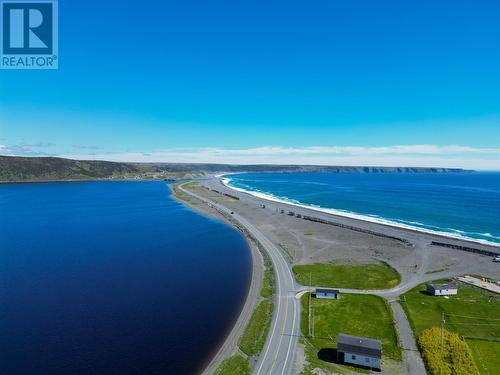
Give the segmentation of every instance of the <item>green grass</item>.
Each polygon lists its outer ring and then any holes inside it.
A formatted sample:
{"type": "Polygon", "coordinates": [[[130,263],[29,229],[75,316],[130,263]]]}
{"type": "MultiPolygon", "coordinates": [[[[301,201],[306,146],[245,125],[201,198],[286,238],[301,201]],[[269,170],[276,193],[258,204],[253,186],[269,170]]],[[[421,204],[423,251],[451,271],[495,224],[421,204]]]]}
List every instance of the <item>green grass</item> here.
{"type": "Polygon", "coordinates": [[[252,372],[246,359],[239,355],[234,355],[224,360],[214,373],[214,375],[248,375],[252,372]]]}
{"type": "MultiPolygon", "coordinates": [[[[322,360],[318,358],[318,349],[312,345],[310,341],[306,338],[301,338],[300,343],[304,344],[305,348],[305,357],[307,364],[304,369],[300,373],[300,375],[317,375],[318,371],[313,371],[318,368],[326,370],[330,373],[337,374],[351,374],[350,366],[346,366],[342,365],[329,363],[322,360]]],[[[365,370],[357,367],[356,372],[363,373],[369,373],[365,370]]]]}
{"type": "Polygon", "coordinates": [[[242,336],[240,337],[238,345],[243,352],[249,356],[252,356],[260,353],[264,345],[271,323],[274,306],[272,302],[267,299],[261,302],[255,309],[253,313],[250,321],[246,327],[242,336]]]}
{"type": "Polygon", "coordinates": [[[263,281],[263,285],[261,291],[261,296],[265,298],[267,298],[271,296],[275,293],[275,285],[274,272],[272,268],[270,267],[266,267],[264,272],[263,281]]]}
{"type": "Polygon", "coordinates": [[[398,272],[385,263],[357,265],[349,264],[341,264],[327,263],[325,264],[295,265],[293,269],[295,276],[298,282],[303,285],[309,285],[309,274],[311,274],[311,279],[312,285],[326,287],[348,288],[359,289],[386,289],[394,287],[401,282],[401,278],[398,272]]]}
{"type": "MultiPolygon", "coordinates": [[[[199,205],[200,203],[197,199],[193,198],[185,193],[179,189],[179,185],[175,184],[174,183],[171,187],[173,194],[176,198],[192,205],[199,205]]],[[[186,185],[183,186],[186,187],[186,185]]]]}
{"type": "Polygon", "coordinates": [[[208,188],[199,184],[199,182],[192,181],[194,182],[189,182],[183,185],[183,187],[190,190],[206,191],[210,190],[208,188]]]}
{"type": "MultiPolygon", "coordinates": [[[[315,338],[307,337],[304,340],[306,344],[306,355],[310,367],[307,371],[317,367],[328,369],[339,366],[318,359],[318,353],[321,349],[336,348],[337,344],[337,334],[344,333],[382,340],[383,355],[394,360],[401,360],[401,353],[394,321],[389,305],[385,300],[377,296],[366,295],[343,294],[339,300],[311,299],[314,312],[315,330],[315,338]]],[[[308,324],[309,296],[307,292],[302,298],[301,332],[304,336],[308,336],[308,324]]]]}
{"type": "Polygon", "coordinates": [[[489,374],[493,375],[500,367],[500,355],[497,353],[500,353],[500,342],[491,342],[480,340],[476,340],[468,339],[466,341],[470,349],[475,363],[478,369],[481,374],[489,374]]]}
{"type": "MultiPolygon", "coordinates": [[[[412,327],[417,336],[425,329],[440,325],[441,314],[445,312],[446,329],[457,333],[461,336],[481,337],[487,339],[500,339],[500,297],[488,291],[463,284],[459,284],[458,296],[451,296],[447,299],[442,297],[430,296],[424,293],[426,285],[422,284],[404,294],[402,305],[406,312],[412,327]]],[[[467,339],[466,341],[470,348],[477,366],[481,374],[494,374],[500,367],[498,355],[500,343],[475,339],[467,339]]]]}

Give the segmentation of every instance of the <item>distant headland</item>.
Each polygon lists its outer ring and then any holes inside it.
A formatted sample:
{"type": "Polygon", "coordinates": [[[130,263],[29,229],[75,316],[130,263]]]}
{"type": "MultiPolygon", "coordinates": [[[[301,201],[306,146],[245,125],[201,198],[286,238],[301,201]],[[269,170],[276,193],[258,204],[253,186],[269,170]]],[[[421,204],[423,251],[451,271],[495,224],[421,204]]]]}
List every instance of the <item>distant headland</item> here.
{"type": "Polygon", "coordinates": [[[134,180],[138,179],[159,180],[169,180],[202,177],[208,174],[219,173],[252,172],[264,173],[269,172],[280,173],[303,172],[357,173],[469,173],[475,171],[456,168],[410,167],[347,166],[301,165],[253,164],[246,165],[189,163],[148,163],[116,162],[96,160],[77,160],[55,157],[30,157],[0,156],[0,182],[70,181],[99,180],[134,180]]]}

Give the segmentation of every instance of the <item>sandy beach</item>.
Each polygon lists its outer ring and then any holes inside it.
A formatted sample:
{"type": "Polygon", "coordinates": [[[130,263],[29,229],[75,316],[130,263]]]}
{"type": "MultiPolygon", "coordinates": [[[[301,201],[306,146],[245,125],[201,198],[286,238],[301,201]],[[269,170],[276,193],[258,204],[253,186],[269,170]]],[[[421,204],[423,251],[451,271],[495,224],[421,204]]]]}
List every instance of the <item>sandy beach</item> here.
{"type": "Polygon", "coordinates": [[[392,226],[377,222],[362,220],[358,218],[342,216],[314,209],[255,196],[226,186],[220,177],[203,181],[202,185],[218,192],[207,190],[203,193],[215,200],[223,202],[226,206],[238,211],[253,222],[276,243],[284,245],[292,263],[297,264],[338,261],[369,263],[378,260],[387,262],[402,274],[404,283],[413,279],[419,274],[418,281],[422,279],[432,279],[464,273],[476,273],[494,278],[500,278],[500,267],[491,261],[491,256],[478,254],[457,249],[460,247],[495,253],[500,253],[499,247],[442,235],[424,232],[408,228],[392,226]],[[331,225],[304,219],[305,216],[333,223],[331,225]],[[232,199],[219,193],[227,193],[240,199],[232,199]],[[433,243],[456,247],[452,248],[433,245],[433,243]]]}

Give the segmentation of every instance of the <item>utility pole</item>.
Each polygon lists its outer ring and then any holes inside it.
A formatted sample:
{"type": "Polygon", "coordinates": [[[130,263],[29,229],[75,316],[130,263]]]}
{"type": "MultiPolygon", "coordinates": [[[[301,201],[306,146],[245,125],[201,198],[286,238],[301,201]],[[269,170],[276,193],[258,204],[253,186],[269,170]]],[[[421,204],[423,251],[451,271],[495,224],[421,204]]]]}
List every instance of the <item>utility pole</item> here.
{"type": "Polygon", "coordinates": [[[314,309],[312,311],[312,336],[314,339],[315,335],[315,324],[314,309]]]}
{"type": "Polygon", "coordinates": [[[311,314],[312,290],[311,277],[311,273],[310,271],[309,278],[309,300],[308,319],[308,324],[309,336],[310,338],[312,334],[311,323],[311,314]]]}
{"type": "Polygon", "coordinates": [[[441,321],[441,353],[443,350],[444,334],[444,322],[445,324],[444,316],[444,312],[442,312],[441,321]]]}

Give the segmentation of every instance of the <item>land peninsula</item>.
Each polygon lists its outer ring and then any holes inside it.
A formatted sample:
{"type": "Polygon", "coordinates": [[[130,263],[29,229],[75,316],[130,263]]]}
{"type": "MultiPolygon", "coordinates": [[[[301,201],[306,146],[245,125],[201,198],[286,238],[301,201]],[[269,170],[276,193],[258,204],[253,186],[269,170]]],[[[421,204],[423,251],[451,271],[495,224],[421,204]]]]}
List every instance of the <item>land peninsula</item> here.
{"type": "MultiPolygon", "coordinates": [[[[278,367],[286,373],[308,374],[351,373],[363,370],[338,363],[328,353],[336,348],[336,333],[345,333],[381,339],[383,348],[382,374],[419,374],[432,373],[432,366],[425,366],[418,344],[422,325],[418,320],[424,317],[412,314],[413,291],[434,280],[460,283],[464,289],[471,288],[454,278],[466,274],[478,275],[496,280],[500,280],[500,267],[492,261],[492,254],[500,254],[500,248],[479,243],[321,212],[310,208],[293,206],[286,203],[266,200],[226,186],[222,178],[209,176],[201,180],[179,184],[176,188],[194,209],[211,216],[220,217],[240,230],[271,259],[276,282],[275,293],[270,299],[274,304],[273,318],[265,344],[258,356],[247,356],[238,345],[227,345],[219,351],[217,359],[211,363],[209,374],[226,358],[225,367],[232,360],[239,363],[246,359],[250,369],[257,375],[278,367]],[[315,336],[310,336],[309,293],[314,293],[315,287],[337,287],[343,296],[338,302],[312,299],[315,321],[315,336]],[[375,315],[368,311],[379,311],[375,315]]],[[[485,374],[497,365],[492,354],[498,349],[498,341],[467,341],[467,346],[471,348],[470,363],[485,374]],[[480,364],[477,358],[484,358],[480,364]]],[[[256,306],[258,299],[249,294],[246,307],[256,306]]],[[[426,322],[425,326],[440,327],[439,316],[435,322],[426,322]]],[[[493,292],[482,290],[490,298],[497,299],[493,292]]],[[[244,328],[240,327],[233,334],[242,334],[244,328]]],[[[250,311],[243,311],[241,315],[250,316],[250,311]]],[[[449,332],[454,332],[453,326],[448,326],[449,332]]],[[[259,275],[262,284],[262,267],[259,275]]]]}

